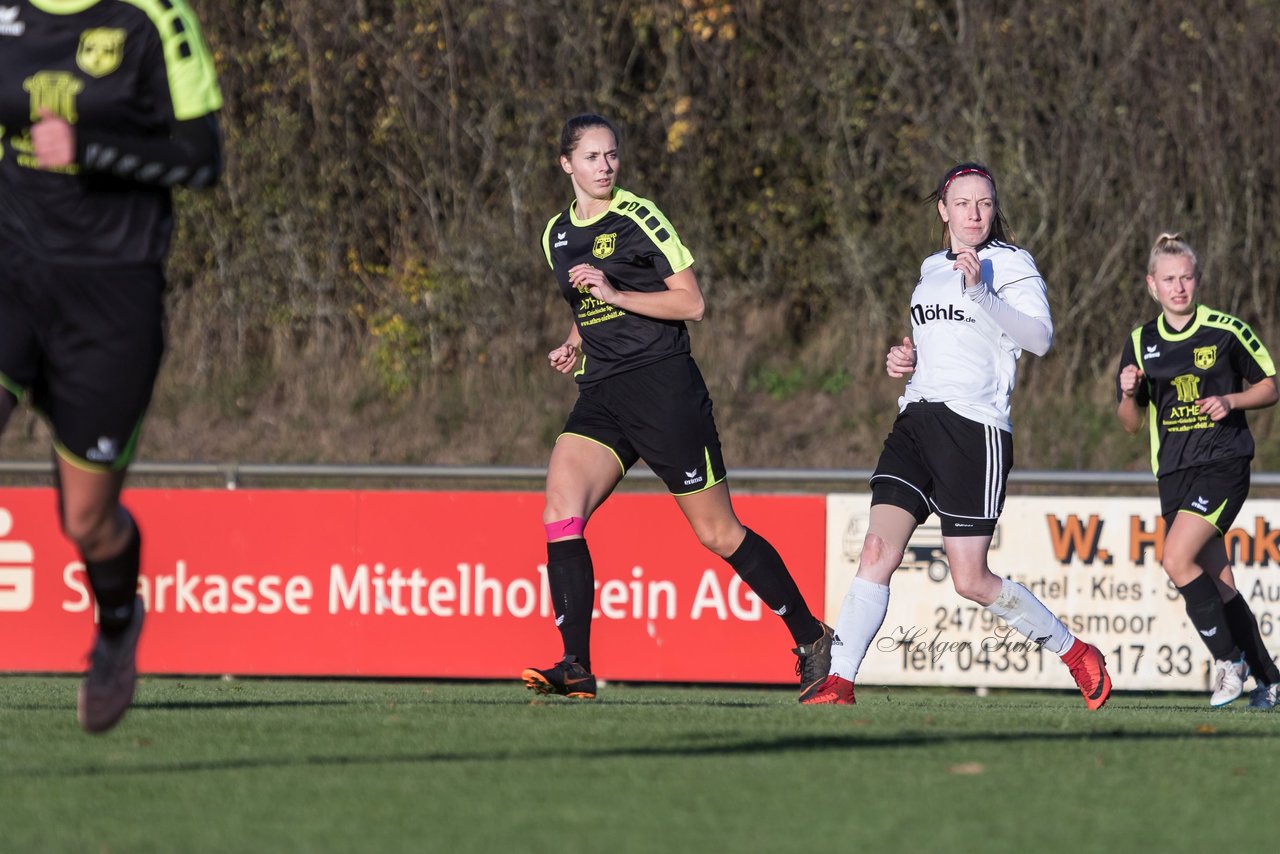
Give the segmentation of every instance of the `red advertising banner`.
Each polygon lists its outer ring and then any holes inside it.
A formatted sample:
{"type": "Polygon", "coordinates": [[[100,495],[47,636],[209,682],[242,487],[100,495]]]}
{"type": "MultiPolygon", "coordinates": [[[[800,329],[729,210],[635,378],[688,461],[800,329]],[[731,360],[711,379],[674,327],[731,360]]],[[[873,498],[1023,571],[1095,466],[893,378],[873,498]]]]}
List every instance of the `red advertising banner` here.
{"type": "MultiPolygon", "coordinates": [[[[551,665],[562,654],[546,584],[540,493],[166,490],[133,489],[125,497],[144,534],[141,590],[149,612],[138,657],[143,673],[517,678],[522,667],[551,665]]],[[[597,582],[592,667],[603,679],[783,683],[793,681],[792,642],[782,623],[742,584],[729,566],[699,544],[672,498],[656,494],[617,494],[595,515],[588,529],[597,582]]],[[[0,671],[81,671],[92,639],[93,605],[82,563],[58,530],[54,493],[48,489],[0,489],[0,671]]],[[[740,518],[771,541],[786,560],[811,608],[820,615],[823,601],[825,498],[741,496],[734,499],[740,518]]]]}

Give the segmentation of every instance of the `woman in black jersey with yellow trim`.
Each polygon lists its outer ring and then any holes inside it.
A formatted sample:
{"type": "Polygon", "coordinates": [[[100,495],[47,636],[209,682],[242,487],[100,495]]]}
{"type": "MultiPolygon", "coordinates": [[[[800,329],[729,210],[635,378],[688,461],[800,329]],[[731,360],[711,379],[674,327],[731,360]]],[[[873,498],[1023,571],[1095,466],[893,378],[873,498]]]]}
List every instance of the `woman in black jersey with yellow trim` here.
{"type": "Polygon", "coordinates": [[[1211,706],[1224,706],[1243,694],[1243,680],[1251,670],[1257,683],[1249,705],[1271,709],[1280,699],[1280,673],[1263,643],[1257,621],[1236,586],[1223,538],[1248,496],[1254,443],[1243,411],[1271,406],[1278,401],[1275,366],[1267,350],[1247,324],[1226,313],[1205,307],[1196,300],[1201,275],[1195,252],[1177,233],[1159,235],[1150,253],[1146,280],[1149,293],[1161,306],[1161,315],[1132,331],[1122,353],[1117,379],[1118,418],[1129,433],[1140,429],[1144,410],[1148,410],[1152,466],[1156,475],[1166,529],[1161,566],[1183,596],[1187,613],[1213,658],[1211,706]]]}
{"type": "Polygon", "coordinates": [[[580,395],[552,452],[547,474],[544,520],[548,542],[548,579],[565,657],[551,668],[523,670],[522,679],[535,692],[593,699],[597,689],[590,656],[590,634],[594,595],[594,572],[584,533],[587,521],[637,459],[644,459],[666,484],[702,544],[726,560],[768,607],[782,617],[795,642],[802,691],[827,675],[832,632],[811,614],[778,553],[767,541],[741,524],[733,512],[710,398],[690,351],[686,321],[701,320],[705,303],[692,268],[693,259],[655,204],[615,186],[619,138],[612,124],[598,115],[583,115],[570,119],[563,128],[559,161],[574,187],[574,203],[551,219],[543,235],[543,250],[575,319],[565,343],[548,353],[550,366],[577,379],[580,395]]]}
{"type": "Polygon", "coordinates": [[[59,508],[63,530],[82,556],[99,614],[98,632],[78,698],[78,719],[88,732],[105,732],[123,716],[132,700],[136,679],[136,651],[144,610],[136,594],[141,550],[141,534],[119,498],[163,352],[163,263],[172,230],[170,187],[212,185],[220,171],[220,141],[215,115],[222,103],[209,52],[185,0],[10,0],[0,32],[0,290],[0,430],[20,399],[28,395],[50,424],[54,439],[59,508]]]}

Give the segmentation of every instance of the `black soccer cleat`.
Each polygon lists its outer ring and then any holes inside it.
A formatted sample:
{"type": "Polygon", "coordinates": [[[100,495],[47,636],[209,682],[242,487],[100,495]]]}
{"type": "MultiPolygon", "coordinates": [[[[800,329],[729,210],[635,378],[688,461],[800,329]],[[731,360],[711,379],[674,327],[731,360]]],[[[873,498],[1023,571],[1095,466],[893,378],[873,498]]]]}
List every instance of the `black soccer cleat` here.
{"type": "Polygon", "coordinates": [[[112,728],[125,714],[133,700],[137,680],[136,651],[144,617],[144,605],[139,597],[135,602],[132,618],[124,631],[114,637],[108,637],[99,629],[95,643],[90,653],[90,666],[79,689],[77,700],[77,717],[83,729],[90,733],[102,733],[112,728]]]}
{"type": "Polygon", "coordinates": [[[824,623],[820,623],[823,633],[818,639],[808,644],[800,645],[792,650],[797,657],[795,673],[799,676],[800,692],[799,702],[804,703],[820,690],[829,673],[831,665],[831,650],[833,643],[840,644],[839,640],[832,629],[824,623]]]}
{"type": "Polygon", "coordinates": [[[583,667],[573,655],[566,655],[562,661],[547,669],[528,668],[522,671],[521,677],[527,688],[541,695],[556,695],[579,699],[596,699],[597,684],[596,678],[583,667]]]}

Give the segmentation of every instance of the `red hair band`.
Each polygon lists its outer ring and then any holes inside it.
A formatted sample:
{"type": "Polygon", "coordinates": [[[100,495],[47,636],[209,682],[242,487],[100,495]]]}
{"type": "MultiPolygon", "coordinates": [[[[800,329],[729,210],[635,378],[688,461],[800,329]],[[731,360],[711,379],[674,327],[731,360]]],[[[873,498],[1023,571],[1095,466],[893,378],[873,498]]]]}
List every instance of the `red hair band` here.
{"type": "Polygon", "coordinates": [[[939,197],[944,199],[947,191],[951,182],[955,180],[956,178],[966,174],[976,174],[982,176],[992,183],[994,188],[994,180],[990,174],[980,169],[970,167],[958,171],[954,174],[950,176],[944,184],[939,197]]]}

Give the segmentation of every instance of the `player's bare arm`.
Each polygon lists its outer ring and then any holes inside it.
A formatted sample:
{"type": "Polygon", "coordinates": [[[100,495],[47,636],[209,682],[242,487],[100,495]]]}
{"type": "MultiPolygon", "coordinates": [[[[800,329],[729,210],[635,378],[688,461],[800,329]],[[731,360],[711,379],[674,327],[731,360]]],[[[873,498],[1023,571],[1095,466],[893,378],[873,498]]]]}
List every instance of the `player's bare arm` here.
{"type": "Polygon", "coordinates": [[[629,312],[660,320],[701,321],[705,310],[705,301],[692,268],[686,268],[665,279],[667,290],[654,292],[620,291],[613,287],[608,278],[601,270],[588,264],[581,264],[569,270],[570,282],[573,286],[586,290],[596,299],[629,312]]]}
{"type": "Polygon", "coordinates": [[[1218,396],[1212,396],[1195,401],[1200,412],[1216,422],[1221,421],[1232,409],[1248,410],[1265,408],[1275,404],[1280,397],[1275,377],[1269,377],[1240,392],[1218,396]]]}
{"type": "Polygon", "coordinates": [[[1131,364],[1122,369],[1120,377],[1121,400],[1117,408],[1117,415],[1126,431],[1134,434],[1142,426],[1142,414],[1136,402],[1136,394],[1144,375],[1142,371],[1135,365],[1131,364]]]}

